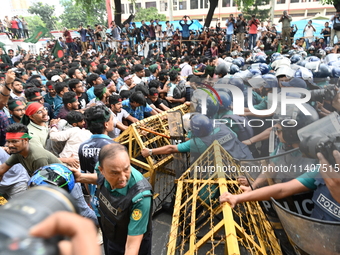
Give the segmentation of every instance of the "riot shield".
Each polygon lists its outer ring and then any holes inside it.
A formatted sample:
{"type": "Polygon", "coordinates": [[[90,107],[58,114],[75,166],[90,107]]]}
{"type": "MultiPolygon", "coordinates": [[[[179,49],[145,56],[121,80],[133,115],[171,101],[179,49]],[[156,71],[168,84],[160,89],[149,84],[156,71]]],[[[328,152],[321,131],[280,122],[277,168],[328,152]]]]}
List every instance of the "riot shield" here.
{"type": "Polygon", "coordinates": [[[329,255],[340,254],[340,222],[334,222],[318,220],[295,213],[283,207],[279,202],[272,199],[272,202],[282,225],[287,235],[295,250],[296,254],[325,255],[329,255]]]}
{"type": "MultiPolygon", "coordinates": [[[[318,162],[316,159],[304,158],[303,159],[302,154],[298,148],[285,152],[282,147],[277,151],[278,155],[252,160],[244,160],[240,161],[240,166],[241,174],[247,177],[249,183],[257,188],[280,183],[287,182],[298,177],[304,173],[314,168],[318,162]]],[[[296,254],[287,237],[283,229],[278,216],[274,209],[271,201],[262,201],[258,202],[261,206],[268,219],[271,223],[277,238],[280,240],[281,249],[284,254],[292,255],[296,254]]],[[[279,200],[286,209],[301,215],[310,216],[313,208],[312,196],[313,192],[309,192],[295,195],[279,200]]]]}

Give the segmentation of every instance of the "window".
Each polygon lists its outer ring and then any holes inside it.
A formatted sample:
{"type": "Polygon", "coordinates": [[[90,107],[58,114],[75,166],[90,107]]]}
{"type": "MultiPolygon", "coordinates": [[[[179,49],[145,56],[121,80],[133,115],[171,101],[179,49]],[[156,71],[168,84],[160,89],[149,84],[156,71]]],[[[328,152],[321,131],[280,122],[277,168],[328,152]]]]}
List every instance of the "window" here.
{"type": "Polygon", "coordinates": [[[187,1],[185,0],[180,0],[179,3],[179,10],[186,10],[187,8],[187,1]]]}
{"type": "Polygon", "coordinates": [[[200,0],[200,8],[208,8],[208,0],[200,0]]]}
{"type": "Polygon", "coordinates": [[[141,3],[136,3],[135,6],[136,10],[140,9],[141,7],[141,3]]]}
{"type": "Polygon", "coordinates": [[[134,13],[134,8],[132,3],[129,4],[129,9],[130,13],[134,13]]]}
{"type": "Polygon", "coordinates": [[[292,4],[293,3],[299,3],[299,0],[290,0],[292,4]]]}
{"type": "Polygon", "coordinates": [[[277,4],[284,4],[285,2],[285,0],[277,0],[277,4]]]}
{"type": "Polygon", "coordinates": [[[162,12],[166,12],[168,9],[168,5],[166,1],[161,1],[160,4],[160,11],[162,12]]]}
{"type": "Polygon", "coordinates": [[[190,3],[190,9],[198,9],[198,1],[196,0],[191,0],[190,3]]]}
{"type": "Polygon", "coordinates": [[[230,1],[232,0],[223,0],[222,3],[222,7],[230,7],[231,5],[230,1]]]}
{"type": "Polygon", "coordinates": [[[233,0],[232,5],[234,7],[238,6],[237,5],[237,1],[235,0],[233,0]]]}
{"type": "Polygon", "coordinates": [[[177,0],[173,0],[173,9],[174,11],[178,10],[178,5],[177,0]]]}
{"type": "Polygon", "coordinates": [[[123,14],[127,13],[125,11],[125,6],[126,5],[122,4],[121,5],[122,14],[123,14]]]}
{"type": "Polygon", "coordinates": [[[154,7],[157,8],[157,6],[156,2],[145,2],[145,7],[148,8],[154,7]]]}

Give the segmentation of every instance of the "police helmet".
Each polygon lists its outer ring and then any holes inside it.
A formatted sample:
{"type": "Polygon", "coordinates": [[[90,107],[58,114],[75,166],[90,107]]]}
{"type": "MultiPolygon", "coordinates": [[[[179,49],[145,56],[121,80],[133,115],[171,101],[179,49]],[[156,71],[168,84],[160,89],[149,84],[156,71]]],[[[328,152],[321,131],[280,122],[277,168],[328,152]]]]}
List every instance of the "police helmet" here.
{"type": "Polygon", "coordinates": [[[237,87],[242,91],[246,90],[245,89],[245,86],[243,81],[242,78],[235,77],[231,77],[233,78],[230,78],[228,84],[233,85],[237,87]]]}
{"type": "Polygon", "coordinates": [[[198,137],[204,137],[209,135],[213,130],[213,124],[211,120],[206,116],[201,114],[196,114],[198,115],[193,116],[190,121],[190,126],[193,136],[198,137]]]}
{"type": "Polygon", "coordinates": [[[233,59],[232,64],[237,65],[239,68],[242,67],[242,63],[240,59],[233,59]]]}
{"type": "Polygon", "coordinates": [[[254,62],[257,63],[266,63],[266,55],[256,55],[255,58],[254,62]]]}
{"type": "Polygon", "coordinates": [[[266,75],[262,75],[262,79],[266,80],[265,81],[265,83],[264,87],[267,88],[271,88],[278,87],[278,82],[276,76],[272,74],[264,74],[266,75]]]}
{"type": "Polygon", "coordinates": [[[218,91],[218,93],[221,99],[222,103],[222,105],[220,105],[220,108],[224,109],[228,109],[232,102],[232,97],[225,91],[218,91]]]}
{"type": "Polygon", "coordinates": [[[305,67],[307,62],[307,60],[303,60],[299,62],[296,64],[302,67],[305,67]]]}
{"type": "Polygon", "coordinates": [[[253,76],[257,75],[261,75],[261,71],[257,69],[249,69],[249,70],[253,75],[253,76]]]}
{"type": "Polygon", "coordinates": [[[290,57],[294,55],[295,53],[296,55],[296,51],[293,49],[292,49],[288,51],[288,54],[290,57]]]}
{"type": "Polygon", "coordinates": [[[320,58],[322,58],[326,56],[326,51],[323,49],[321,48],[317,50],[316,56],[320,58]]]}
{"type": "Polygon", "coordinates": [[[233,63],[230,67],[230,71],[229,72],[230,74],[234,74],[240,71],[240,70],[239,66],[238,66],[234,64],[233,63]]]}
{"type": "Polygon", "coordinates": [[[276,52],[277,53],[273,53],[271,56],[271,62],[274,62],[277,58],[278,57],[282,56],[281,55],[280,53],[276,52]]]}
{"type": "Polygon", "coordinates": [[[311,56],[307,58],[307,61],[310,62],[316,62],[321,61],[319,60],[321,59],[316,56],[311,56]]]}
{"type": "Polygon", "coordinates": [[[44,185],[53,185],[62,188],[68,192],[71,192],[75,185],[75,181],[74,176],[71,170],[67,167],[61,164],[57,164],[52,164],[41,167],[35,171],[33,175],[30,179],[28,183],[29,188],[30,187],[44,185]]]}
{"type": "Polygon", "coordinates": [[[332,70],[332,77],[336,78],[340,78],[340,67],[334,67],[332,70]]]}
{"type": "Polygon", "coordinates": [[[320,64],[317,71],[313,73],[313,77],[316,78],[326,78],[331,76],[331,71],[329,66],[325,64],[321,63],[323,64],[320,64]]]}
{"type": "Polygon", "coordinates": [[[208,117],[212,117],[218,112],[219,108],[219,103],[217,98],[215,94],[211,90],[204,88],[200,88],[202,89],[196,89],[193,93],[191,100],[191,112],[197,112],[202,113],[202,110],[203,104],[202,100],[206,100],[206,114],[208,117]]]}
{"type": "Polygon", "coordinates": [[[301,78],[306,81],[309,80],[309,81],[313,81],[313,75],[312,71],[307,69],[308,68],[302,67],[297,70],[296,69],[295,76],[297,78],[301,78]]]}
{"type": "Polygon", "coordinates": [[[244,66],[245,62],[244,58],[242,57],[237,57],[237,60],[241,61],[241,67],[244,66]]]}
{"type": "Polygon", "coordinates": [[[260,63],[259,66],[259,70],[260,70],[262,75],[267,74],[269,72],[269,68],[267,64],[263,63],[260,63]]]}
{"type": "MultiPolygon", "coordinates": [[[[299,143],[300,141],[297,134],[297,131],[302,128],[310,124],[319,119],[319,117],[317,111],[310,105],[306,103],[302,104],[311,115],[306,115],[298,108],[294,105],[287,105],[287,115],[283,115],[277,114],[275,118],[279,119],[281,123],[282,127],[282,132],[283,138],[286,142],[290,144],[295,143],[299,143]]],[[[280,107],[278,107],[277,112],[279,108],[280,107]]]]}
{"type": "Polygon", "coordinates": [[[315,49],[315,48],[312,44],[308,49],[308,51],[314,51],[315,49]]]}
{"type": "Polygon", "coordinates": [[[292,64],[296,64],[303,60],[302,56],[299,54],[296,54],[292,55],[290,59],[292,64]]]}
{"type": "Polygon", "coordinates": [[[228,70],[227,65],[226,63],[220,63],[216,66],[215,70],[215,74],[220,75],[223,77],[224,76],[227,74],[228,74],[228,70]]]}

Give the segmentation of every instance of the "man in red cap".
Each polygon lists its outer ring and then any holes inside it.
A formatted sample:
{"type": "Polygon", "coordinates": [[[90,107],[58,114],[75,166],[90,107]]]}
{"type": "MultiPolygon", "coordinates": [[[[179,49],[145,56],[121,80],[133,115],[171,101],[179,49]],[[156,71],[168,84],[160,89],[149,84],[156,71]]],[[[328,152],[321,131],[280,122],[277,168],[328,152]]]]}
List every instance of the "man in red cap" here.
{"type": "Polygon", "coordinates": [[[25,115],[23,116],[22,123],[28,127],[29,133],[32,138],[29,143],[33,143],[42,147],[45,147],[46,142],[48,134],[48,127],[47,122],[49,121],[49,117],[47,111],[47,109],[41,103],[37,102],[32,102],[34,103],[29,103],[26,108],[25,115]]]}

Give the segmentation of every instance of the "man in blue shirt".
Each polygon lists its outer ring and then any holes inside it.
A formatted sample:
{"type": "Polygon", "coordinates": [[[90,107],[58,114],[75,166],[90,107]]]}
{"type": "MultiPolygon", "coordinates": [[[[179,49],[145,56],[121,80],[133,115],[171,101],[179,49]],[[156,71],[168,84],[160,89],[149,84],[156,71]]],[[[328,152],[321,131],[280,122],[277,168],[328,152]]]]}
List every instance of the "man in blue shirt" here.
{"type": "Polygon", "coordinates": [[[189,39],[190,35],[190,31],[189,29],[193,22],[190,18],[189,16],[185,15],[179,23],[181,25],[182,29],[182,39],[189,49],[190,45],[189,39]],[[188,24],[188,20],[189,18],[190,22],[188,24]]]}
{"type": "Polygon", "coordinates": [[[158,113],[153,109],[146,103],[146,99],[142,92],[134,92],[130,97],[129,99],[123,101],[122,104],[124,109],[133,117],[137,118],[138,120],[142,120],[145,118],[143,114],[148,113],[152,115],[156,115],[158,113]]]}
{"type": "Polygon", "coordinates": [[[227,29],[226,34],[226,51],[229,52],[231,47],[232,37],[234,33],[234,28],[235,20],[232,13],[231,15],[230,13],[230,17],[226,20],[226,25],[227,29]]]}

